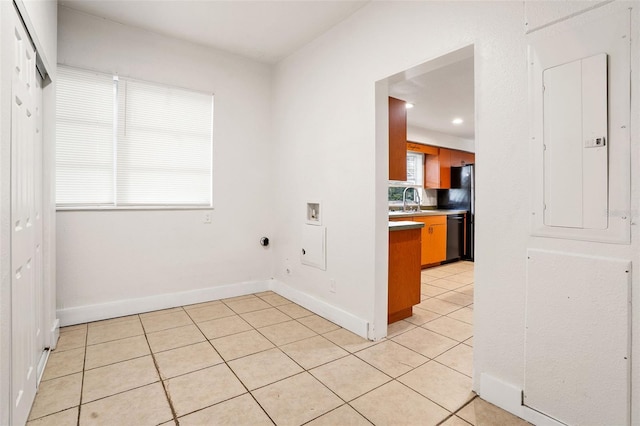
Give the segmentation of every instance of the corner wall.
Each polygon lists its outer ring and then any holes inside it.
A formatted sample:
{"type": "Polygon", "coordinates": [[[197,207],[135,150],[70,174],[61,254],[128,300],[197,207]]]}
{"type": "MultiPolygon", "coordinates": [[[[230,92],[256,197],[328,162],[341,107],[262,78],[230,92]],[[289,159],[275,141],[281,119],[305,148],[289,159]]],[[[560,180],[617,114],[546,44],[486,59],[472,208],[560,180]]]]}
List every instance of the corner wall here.
{"type": "MultiPolygon", "coordinates": [[[[187,292],[207,292],[215,294],[217,288],[242,283],[261,283],[272,277],[273,249],[260,247],[259,241],[262,236],[272,237],[274,232],[272,200],[273,193],[271,141],[271,70],[269,66],[236,56],[74,11],[61,6],[59,10],[58,62],[62,64],[214,93],[214,143],[212,224],[203,224],[204,210],[111,211],[58,211],[57,216],[58,244],[58,307],[62,325],[116,315],[110,302],[127,302],[137,298],[144,310],[145,300],[155,300],[148,307],[157,308],[188,303],[179,298],[187,292]]],[[[272,246],[280,243],[274,237],[272,246]]]]}
{"type": "MultiPolygon", "coordinates": [[[[275,152],[280,159],[275,183],[281,190],[276,202],[279,238],[284,242],[276,251],[276,278],[303,292],[354,314],[371,324],[381,327],[378,310],[383,309],[378,297],[386,283],[386,268],[380,266],[386,255],[386,204],[379,201],[386,197],[386,148],[376,139],[376,81],[470,44],[475,44],[476,122],[476,273],[474,363],[474,389],[483,395],[480,378],[484,373],[519,390],[524,388],[526,250],[532,248],[628,259],[639,263],[638,227],[633,227],[632,245],[615,245],[531,237],[529,230],[530,205],[527,46],[523,2],[372,2],[349,18],[277,65],[275,76],[275,152]],[[327,227],[327,271],[322,271],[301,265],[299,259],[305,200],[322,199],[324,203],[324,223],[327,227]],[[337,281],[337,293],[329,292],[330,278],[337,281]],[[290,264],[294,273],[287,275],[285,270],[290,264]]],[[[632,137],[632,157],[633,183],[640,168],[637,130],[632,137]]],[[[623,10],[632,4],[615,2],[591,13],[609,13],[612,9],[623,10]]],[[[549,10],[546,19],[553,23],[558,9],[553,3],[533,2],[549,10]]],[[[634,342],[640,341],[637,303],[634,308],[634,342]]],[[[592,7],[594,3],[574,2],[569,13],[592,7]]],[[[633,349],[633,369],[638,372],[640,355],[638,344],[633,349]]],[[[640,420],[640,404],[634,399],[632,422],[640,420]]],[[[634,86],[634,115],[637,128],[638,88],[634,86]]],[[[637,221],[638,188],[634,186],[632,200],[637,221]]],[[[640,392],[640,376],[634,375],[633,394],[640,392]]],[[[632,285],[637,295],[640,279],[636,272],[632,285]]],[[[594,409],[580,406],[577,396],[574,407],[594,409]]],[[[637,67],[637,54],[632,65],[637,67]]]]}

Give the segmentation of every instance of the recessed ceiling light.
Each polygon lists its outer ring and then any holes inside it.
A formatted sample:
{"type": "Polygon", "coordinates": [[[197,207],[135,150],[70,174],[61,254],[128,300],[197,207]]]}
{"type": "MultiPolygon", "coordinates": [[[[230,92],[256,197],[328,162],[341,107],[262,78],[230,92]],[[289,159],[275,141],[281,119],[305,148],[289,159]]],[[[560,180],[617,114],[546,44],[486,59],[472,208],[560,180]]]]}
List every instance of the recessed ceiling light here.
{"type": "Polygon", "coordinates": [[[463,123],[464,122],[462,118],[455,118],[452,120],[452,124],[457,125],[459,125],[463,123]]]}
{"type": "Polygon", "coordinates": [[[414,104],[412,103],[407,103],[409,102],[405,103],[405,105],[406,109],[410,109],[414,107],[414,104]]]}

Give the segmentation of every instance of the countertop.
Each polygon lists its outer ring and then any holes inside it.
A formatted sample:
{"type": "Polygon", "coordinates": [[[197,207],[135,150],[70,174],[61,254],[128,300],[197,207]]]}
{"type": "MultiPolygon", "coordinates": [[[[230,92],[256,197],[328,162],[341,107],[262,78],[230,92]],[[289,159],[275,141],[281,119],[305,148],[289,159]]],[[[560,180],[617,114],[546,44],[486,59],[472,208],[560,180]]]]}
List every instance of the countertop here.
{"type": "Polygon", "coordinates": [[[407,221],[389,221],[389,231],[399,231],[403,230],[416,229],[424,227],[424,223],[419,222],[407,221]]]}
{"type": "Polygon", "coordinates": [[[468,213],[466,210],[422,210],[418,211],[389,211],[389,217],[392,218],[400,217],[401,218],[406,217],[429,216],[437,216],[448,215],[468,213]]]}

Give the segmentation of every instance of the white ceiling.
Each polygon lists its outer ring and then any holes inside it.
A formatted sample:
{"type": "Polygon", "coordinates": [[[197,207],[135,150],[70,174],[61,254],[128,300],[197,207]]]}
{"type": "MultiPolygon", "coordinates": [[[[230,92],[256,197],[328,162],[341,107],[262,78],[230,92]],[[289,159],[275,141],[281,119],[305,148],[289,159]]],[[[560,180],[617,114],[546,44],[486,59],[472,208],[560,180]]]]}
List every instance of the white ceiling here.
{"type": "Polygon", "coordinates": [[[60,0],[61,5],[121,23],[141,28],[172,37],[205,45],[234,53],[267,63],[274,63],[292,53],[349,16],[369,2],[342,0],[337,1],[319,0],[278,1],[261,0],[257,1],[183,0],[60,0]]]}
{"type": "Polygon", "coordinates": [[[390,96],[415,104],[414,108],[407,110],[407,124],[467,139],[474,139],[474,77],[473,56],[455,62],[392,84],[389,89],[390,96]],[[457,117],[461,118],[465,121],[460,125],[455,125],[450,122],[457,117]]]}

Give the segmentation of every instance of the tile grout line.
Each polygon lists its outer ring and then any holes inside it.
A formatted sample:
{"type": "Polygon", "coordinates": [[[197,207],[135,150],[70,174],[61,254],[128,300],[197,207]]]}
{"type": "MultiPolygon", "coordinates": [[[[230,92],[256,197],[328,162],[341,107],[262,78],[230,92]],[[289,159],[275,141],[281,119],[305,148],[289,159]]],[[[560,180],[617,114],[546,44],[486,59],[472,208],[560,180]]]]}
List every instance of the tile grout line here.
{"type": "MultiPolygon", "coordinates": [[[[260,404],[252,393],[241,379],[237,375],[235,371],[229,365],[226,359],[220,353],[209,339],[206,340],[213,349],[218,355],[222,361],[231,372],[236,378],[240,384],[244,387],[247,392],[274,425],[276,424],[264,407],[260,404]]],[[[201,409],[193,411],[191,414],[208,408],[240,396],[242,395],[237,395],[224,401],[220,401],[210,406],[202,407],[201,409]]],[[[194,323],[198,329],[203,335],[206,339],[206,336],[197,323],[194,320],[194,323]]],[[[176,424],[179,425],[179,423],[176,417],[176,424]]],[[[189,314],[189,317],[193,320],[189,314]]]]}
{"type": "MultiPolygon", "coordinates": [[[[159,380],[164,392],[167,401],[172,414],[174,423],[177,425],[179,425],[177,414],[174,406],[161,374],[155,355],[151,347],[149,342],[144,324],[140,318],[140,322],[143,329],[145,340],[149,349],[153,363],[157,373],[159,380]]],[[[182,311],[185,311],[182,306],[182,311]]]]}
{"type": "Polygon", "coordinates": [[[87,323],[85,335],[85,339],[84,352],[82,372],[82,377],[78,407],[77,426],[80,426],[80,420],[82,409],[82,401],[84,386],[85,372],[87,352],[89,328],[87,323]]]}

